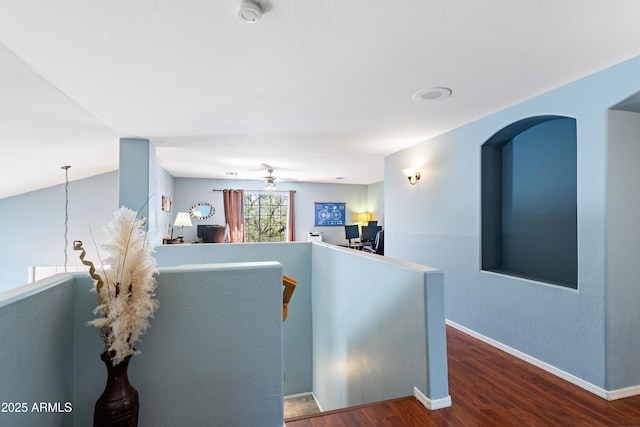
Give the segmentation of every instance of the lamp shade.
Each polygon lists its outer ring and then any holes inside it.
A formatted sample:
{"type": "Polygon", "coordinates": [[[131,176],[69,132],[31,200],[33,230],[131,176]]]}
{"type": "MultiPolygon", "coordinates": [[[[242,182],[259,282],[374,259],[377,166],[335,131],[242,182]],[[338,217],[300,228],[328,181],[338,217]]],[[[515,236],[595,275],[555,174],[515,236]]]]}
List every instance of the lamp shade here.
{"type": "Polygon", "coordinates": [[[175,219],[173,226],[176,227],[192,226],[192,222],[191,221],[188,213],[186,212],[178,212],[175,219]]]}
{"type": "Polygon", "coordinates": [[[363,223],[367,223],[370,219],[370,213],[368,212],[364,212],[362,213],[358,213],[356,216],[356,222],[363,223]]]}

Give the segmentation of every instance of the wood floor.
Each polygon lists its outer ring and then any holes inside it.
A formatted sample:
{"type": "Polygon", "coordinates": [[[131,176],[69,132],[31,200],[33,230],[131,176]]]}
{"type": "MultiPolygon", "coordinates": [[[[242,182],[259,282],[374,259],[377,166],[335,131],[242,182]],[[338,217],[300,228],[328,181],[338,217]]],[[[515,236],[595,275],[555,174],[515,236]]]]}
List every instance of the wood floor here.
{"type": "Polygon", "coordinates": [[[431,411],[427,410],[413,396],[320,414],[311,418],[288,421],[285,427],[347,427],[368,426],[391,427],[434,427],[461,426],[468,427],[491,426],[545,426],[579,427],[606,426],[640,426],[640,396],[613,401],[607,401],[593,394],[450,327],[447,327],[449,374],[449,390],[453,403],[452,407],[431,411]]]}

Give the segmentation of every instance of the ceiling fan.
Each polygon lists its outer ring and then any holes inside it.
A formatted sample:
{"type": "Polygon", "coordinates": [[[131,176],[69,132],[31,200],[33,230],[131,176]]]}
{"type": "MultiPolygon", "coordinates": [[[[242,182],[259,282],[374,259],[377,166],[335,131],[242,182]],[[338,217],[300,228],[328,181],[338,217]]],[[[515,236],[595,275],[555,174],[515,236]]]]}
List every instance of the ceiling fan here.
{"type": "Polygon", "coordinates": [[[273,175],[274,168],[267,164],[262,163],[266,169],[269,175],[261,177],[265,185],[265,190],[272,191],[276,189],[276,181],[296,181],[292,178],[279,178],[273,175]]]}
{"type": "Polygon", "coordinates": [[[265,183],[265,190],[267,190],[272,191],[276,189],[276,185],[275,180],[277,179],[273,174],[273,169],[269,167],[267,171],[269,175],[265,177],[262,177],[265,183]]]}

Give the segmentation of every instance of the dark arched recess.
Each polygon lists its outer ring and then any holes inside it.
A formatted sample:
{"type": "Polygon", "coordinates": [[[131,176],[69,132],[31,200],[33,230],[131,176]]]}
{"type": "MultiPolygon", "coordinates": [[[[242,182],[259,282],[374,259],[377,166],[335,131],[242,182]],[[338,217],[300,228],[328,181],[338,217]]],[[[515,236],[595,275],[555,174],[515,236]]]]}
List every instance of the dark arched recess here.
{"type": "Polygon", "coordinates": [[[569,117],[547,115],[527,118],[514,123],[500,130],[482,145],[482,270],[516,276],[577,289],[577,145],[576,120],[569,117]]]}

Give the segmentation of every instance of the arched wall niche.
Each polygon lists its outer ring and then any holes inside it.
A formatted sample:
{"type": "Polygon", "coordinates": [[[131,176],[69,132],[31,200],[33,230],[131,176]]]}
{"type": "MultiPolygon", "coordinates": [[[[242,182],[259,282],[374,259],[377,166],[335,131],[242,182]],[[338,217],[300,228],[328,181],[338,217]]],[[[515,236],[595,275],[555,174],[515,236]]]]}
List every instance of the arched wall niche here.
{"type": "Polygon", "coordinates": [[[526,118],[513,123],[498,131],[482,145],[482,237],[482,269],[489,271],[577,289],[577,143],[576,120],[570,117],[546,115],[526,118]]]}

